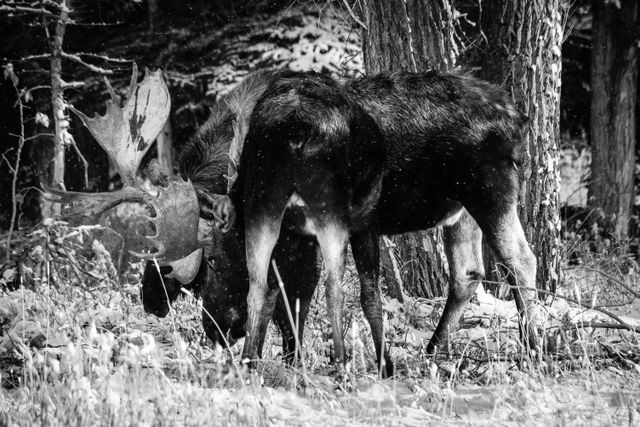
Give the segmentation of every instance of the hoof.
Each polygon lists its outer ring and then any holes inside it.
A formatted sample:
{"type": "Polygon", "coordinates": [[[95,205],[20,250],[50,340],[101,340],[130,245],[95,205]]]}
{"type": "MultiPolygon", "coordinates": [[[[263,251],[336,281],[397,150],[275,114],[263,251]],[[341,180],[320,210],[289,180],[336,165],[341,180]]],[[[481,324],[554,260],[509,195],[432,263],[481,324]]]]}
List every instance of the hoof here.
{"type": "Polygon", "coordinates": [[[394,363],[389,359],[391,358],[386,358],[384,365],[383,365],[380,370],[380,365],[379,368],[379,372],[382,378],[384,379],[393,377],[395,373],[395,368],[394,363]]]}
{"type": "Polygon", "coordinates": [[[524,319],[523,330],[523,338],[525,342],[525,346],[530,350],[539,350],[543,348],[547,330],[550,324],[548,311],[543,304],[537,301],[531,301],[528,305],[526,311],[526,318],[524,319]]]}

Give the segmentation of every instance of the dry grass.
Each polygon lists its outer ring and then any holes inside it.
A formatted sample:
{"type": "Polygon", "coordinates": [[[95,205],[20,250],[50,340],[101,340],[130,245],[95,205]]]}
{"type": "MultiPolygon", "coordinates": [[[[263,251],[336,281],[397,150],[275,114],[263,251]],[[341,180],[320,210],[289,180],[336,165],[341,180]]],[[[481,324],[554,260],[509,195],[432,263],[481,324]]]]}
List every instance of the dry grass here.
{"type": "MultiPolygon", "coordinates": [[[[399,370],[396,380],[377,379],[372,343],[359,306],[357,278],[351,266],[347,276],[347,331],[350,383],[338,383],[332,378],[330,328],[325,316],[321,290],[316,294],[304,339],[306,371],[283,366],[280,361],[280,339],[275,329],[270,330],[263,363],[255,373],[237,372],[231,360],[238,360],[241,342],[229,350],[210,348],[202,330],[197,302],[188,297],[178,301],[172,316],[160,320],[143,313],[133,275],[130,284],[117,285],[106,255],[96,246],[93,255],[84,256],[75,230],[56,223],[31,235],[30,259],[34,260],[29,286],[0,293],[0,425],[360,425],[421,425],[425,423],[486,425],[505,424],[634,425],[640,418],[640,336],[632,332],[589,327],[585,322],[603,314],[557,299],[549,309],[553,318],[550,350],[535,364],[524,358],[518,338],[514,306],[480,291],[463,318],[463,328],[453,336],[449,350],[435,361],[425,356],[425,348],[444,301],[409,300],[403,305],[385,300],[387,340],[399,370]]],[[[586,274],[582,280],[574,268],[564,293],[591,301],[585,292],[595,292],[597,279],[586,274]]],[[[633,304],[609,308],[633,322],[633,304]]]]}

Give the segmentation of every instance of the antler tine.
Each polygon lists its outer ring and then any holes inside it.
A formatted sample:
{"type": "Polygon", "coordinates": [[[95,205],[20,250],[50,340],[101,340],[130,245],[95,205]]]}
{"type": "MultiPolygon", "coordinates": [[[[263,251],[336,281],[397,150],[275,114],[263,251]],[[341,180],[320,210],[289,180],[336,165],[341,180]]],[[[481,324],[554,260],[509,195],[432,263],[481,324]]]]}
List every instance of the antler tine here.
{"type": "Polygon", "coordinates": [[[107,83],[107,88],[112,99],[107,102],[107,110],[104,116],[96,115],[90,118],[74,108],[73,110],[80,118],[97,141],[107,153],[117,166],[123,182],[129,186],[134,185],[137,171],[143,157],[162,129],[169,116],[170,106],[170,98],[168,89],[163,79],[160,71],[146,73],[145,77],[139,84],[137,66],[134,62],[131,81],[128,91],[128,96],[121,107],[113,88],[107,83]]]}
{"type": "Polygon", "coordinates": [[[127,98],[130,99],[134,93],[138,78],[138,70],[137,63],[133,61],[132,74],[128,91],[127,98]]]}
{"type": "Polygon", "coordinates": [[[117,106],[120,102],[120,98],[116,93],[111,84],[109,80],[105,75],[104,77],[104,81],[111,99],[117,106]]]}
{"type": "Polygon", "coordinates": [[[147,202],[155,197],[139,188],[131,187],[126,187],[120,190],[113,192],[89,193],[60,191],[44,186],[44,190],[43,197],[53,202],[68,205],[64,210],[64,215],[68,217],[79,216],[96,217],[107,210],[125,202],[147,202]]]}

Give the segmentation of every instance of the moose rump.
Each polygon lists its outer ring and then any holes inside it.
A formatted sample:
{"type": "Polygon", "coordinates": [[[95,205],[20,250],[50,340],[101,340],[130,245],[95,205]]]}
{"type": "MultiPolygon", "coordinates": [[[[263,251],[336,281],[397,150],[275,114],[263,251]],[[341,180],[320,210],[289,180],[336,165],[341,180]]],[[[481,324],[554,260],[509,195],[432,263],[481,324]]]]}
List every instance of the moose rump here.
{"type": "Polygon", "coordinates": [[[249,130],[245,139],[238,178],[232,192],[239,192],[244,200],[243,213],[245,228],[246,256],[249,278],[247,333],[242,357],[253,360],[260,356],[268,323],[279,291],[268,286],[267,277],[272,251],[279,237],[285,211],[290,210],[299,218],[299,232],[317,236],[327,273],[326,288],[327,309],[333,333],[335,362],[339,366],[344,360],[341,280],[345,269],[347,245],[351,236],[372,226],[374,212],[380,194],[385,156],[377,126],[367,114],[345,96],[342,89],[330,79],[316,74],[288,73],[271,85],[254,109],[249,130]]]}

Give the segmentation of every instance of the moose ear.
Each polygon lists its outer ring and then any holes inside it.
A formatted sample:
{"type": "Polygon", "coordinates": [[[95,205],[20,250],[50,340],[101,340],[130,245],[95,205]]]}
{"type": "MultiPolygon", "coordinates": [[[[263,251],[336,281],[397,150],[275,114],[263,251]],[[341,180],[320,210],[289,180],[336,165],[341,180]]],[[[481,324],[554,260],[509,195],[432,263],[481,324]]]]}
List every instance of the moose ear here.
{"type": "Polygon", "coordinates": [[[204,219],[213,220],[215,226],[221,231],[225,233],[231,230],[235,224],[235,210],[232,202],[229,196],[216,194],[211,195],[201,190],[198,193],[198,197],[200,208],[200,213],[204,219]]]}
{"type": "Polygon", "coordinates": [[[138,74],[137,66],[134,62],[131,81],[123,107],[119,107],[120,101],[115,93],[108,80],[104,79],[112,99],[106,102],[106,112],[103,116],[95,115],[91,118],[71,106],[72,111],[79,117],[97,141],[116,165],[125,185],[132,185],[135,181],[135,176],[141,161],[147,151],[162,129],[169,115],[171,105],[169,91],[164,81],[160,70],[153,72],[146,70],[144,79],[137,84],[138,74]]]}

